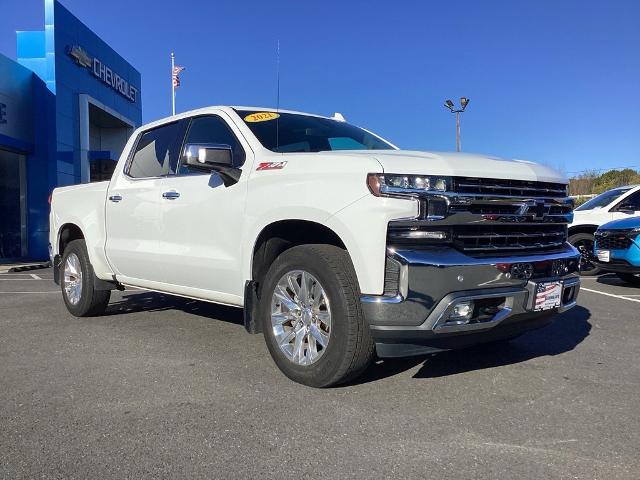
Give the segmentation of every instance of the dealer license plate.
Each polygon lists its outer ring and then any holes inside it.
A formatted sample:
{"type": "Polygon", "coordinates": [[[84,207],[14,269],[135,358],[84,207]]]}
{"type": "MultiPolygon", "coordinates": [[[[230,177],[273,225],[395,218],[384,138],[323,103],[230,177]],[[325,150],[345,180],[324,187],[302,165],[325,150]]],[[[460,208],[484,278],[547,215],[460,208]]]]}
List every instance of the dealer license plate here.
{"type": "Polygon", "coordinates": [[[561,303],[562,282],[557,281],[555,282],[548,282],[538,283],[536,286],[536,294],[534,306],[534,311],[538,311],[547,310],[559,307],[561,303]]]}
{"type": "Polygon", "coordinates": [[[596,252],[598,260],[601,262],[610,262],[610,251],[608,250],[597,250],[596,252]]]}

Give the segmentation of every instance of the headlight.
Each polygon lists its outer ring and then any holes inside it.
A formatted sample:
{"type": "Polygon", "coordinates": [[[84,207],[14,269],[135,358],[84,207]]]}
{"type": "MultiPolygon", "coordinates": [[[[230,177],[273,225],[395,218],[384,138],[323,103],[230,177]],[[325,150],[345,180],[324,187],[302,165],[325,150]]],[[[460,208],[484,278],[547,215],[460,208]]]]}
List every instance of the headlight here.
{"type": "Polygon", "coordinates": [[[376,196],[416,195],[423,193],[440,193],[450,191],[452,182],[451,177],[419,175],[381,174],[369,174],[367,178],[367,184],[371,192],[376,196]]]}
{"type": "Polygon", "coordinates": [[[640,234],[640,227],[636,227],[631,230],[629,234],[629,237],[632,238],[638,237],[640,234]]]}

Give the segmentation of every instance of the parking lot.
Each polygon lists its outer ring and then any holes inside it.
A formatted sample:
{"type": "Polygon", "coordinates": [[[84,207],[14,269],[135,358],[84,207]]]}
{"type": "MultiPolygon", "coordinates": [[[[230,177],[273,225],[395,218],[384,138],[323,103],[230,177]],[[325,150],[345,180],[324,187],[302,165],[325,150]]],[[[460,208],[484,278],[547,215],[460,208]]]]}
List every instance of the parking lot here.
{"type": "Polygon", "coordinates": [[[114,292],[107,316],[81,319],[68,315],[49,269],[0,276],[0,478],[283,478],[300,477],[345,478],[640,478],[640,289],[623,286],[613,275],[584,279],[579,306],[559,317],[550,327],[527,334],[504,347],[482,347],[404,360],[380,361],[354,384],[327,390],[315,390],[292,383],[275,369],[261,336],[245,334],[240,310],[138,290],[114,292]]]}

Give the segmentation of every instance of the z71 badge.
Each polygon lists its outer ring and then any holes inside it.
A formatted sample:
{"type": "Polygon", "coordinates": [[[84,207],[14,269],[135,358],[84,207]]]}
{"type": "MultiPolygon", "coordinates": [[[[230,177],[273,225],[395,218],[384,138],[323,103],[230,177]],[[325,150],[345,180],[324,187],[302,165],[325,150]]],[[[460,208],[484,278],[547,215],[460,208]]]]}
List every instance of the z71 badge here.
{"type": "Polygon", "coordinates": [[[283,169],[287,163],[287,161],[281,161],[279,162],[263,162],[259,164],[256,170],[258,171],[267,170],[283,169]]]}

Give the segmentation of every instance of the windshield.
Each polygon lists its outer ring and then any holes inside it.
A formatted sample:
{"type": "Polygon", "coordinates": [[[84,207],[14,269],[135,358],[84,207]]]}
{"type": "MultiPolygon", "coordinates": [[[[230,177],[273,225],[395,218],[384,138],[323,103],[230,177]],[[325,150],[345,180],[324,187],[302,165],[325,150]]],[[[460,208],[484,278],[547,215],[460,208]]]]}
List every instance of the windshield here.
{"type": "Polygon", "coordinates": [[[624,188],[619,188],[610,190],[599,195],[591,199],[575,209],[577,211],[591,210],[597,208],[601,208],[609,204],[631,189],[631,187],[626,187],[624,188]]]}
{"type": "Polygon", "coordinates": [[[393,146],[375,135],[342,121],[299,114],[270,112],[249,110],[235,110],[264,147],[272,151],[284,153],[293,152],[316,152],[338,150],[393,150],[393,146]]]}

